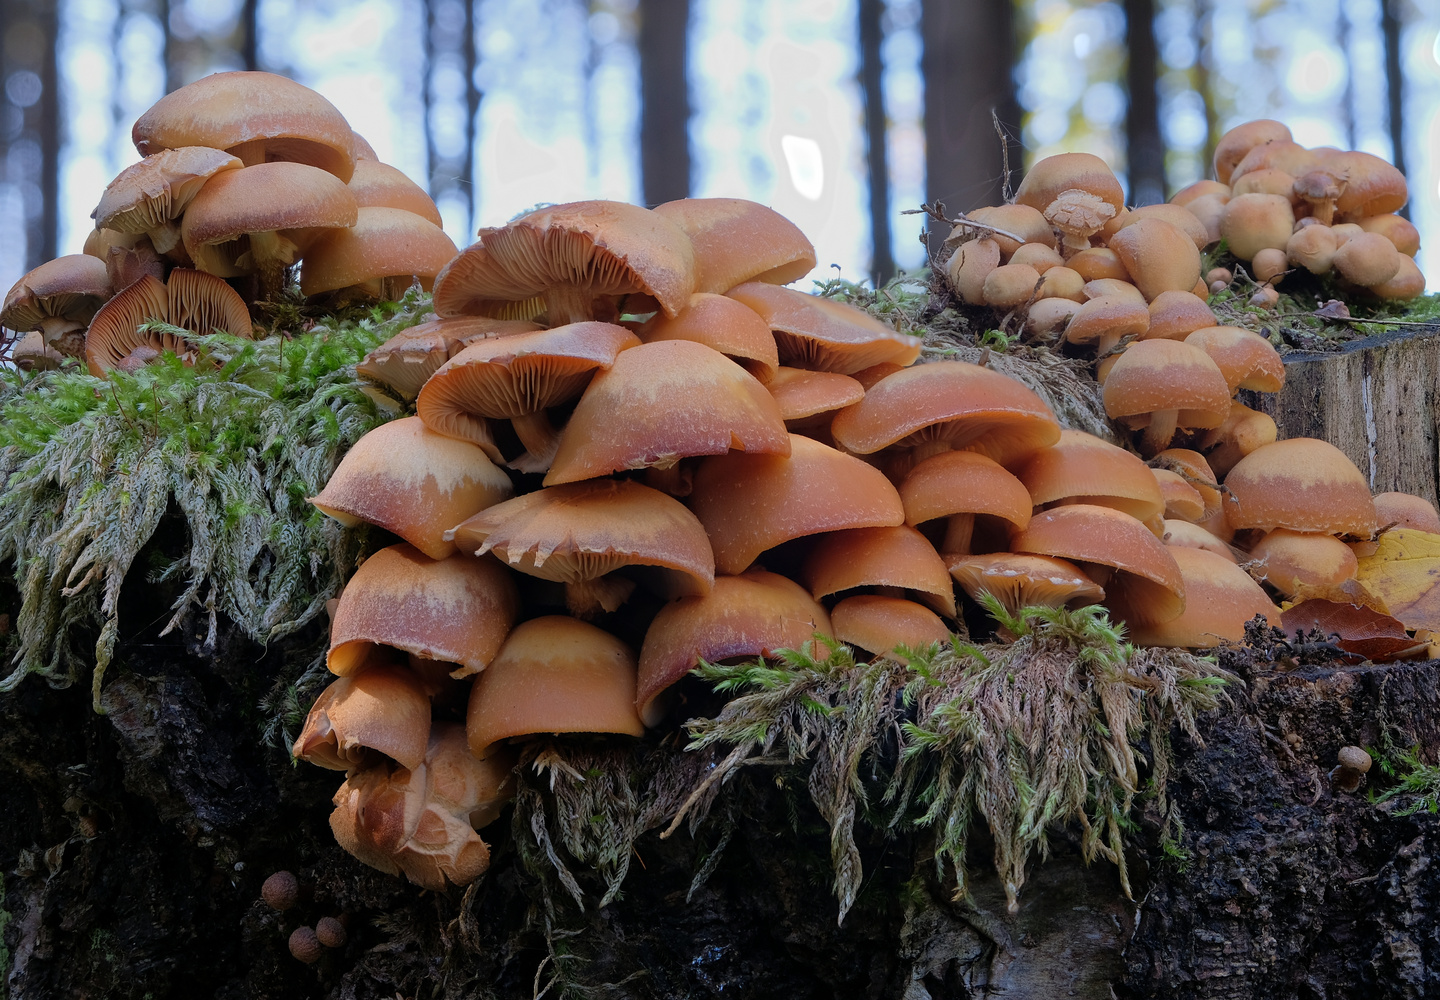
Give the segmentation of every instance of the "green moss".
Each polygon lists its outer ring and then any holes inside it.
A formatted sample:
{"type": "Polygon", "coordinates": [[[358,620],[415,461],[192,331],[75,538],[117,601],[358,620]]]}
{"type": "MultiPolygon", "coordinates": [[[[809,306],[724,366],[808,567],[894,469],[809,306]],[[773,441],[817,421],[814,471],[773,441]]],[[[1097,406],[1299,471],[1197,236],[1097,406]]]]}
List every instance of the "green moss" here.
{"type": "MultiPolygon", "coordinates": [[[[1011,617],[992,601],[990,609],[1015,640],[974,646],[955,638],[948,646],[902,652],[905,659],[857,663],[848,647],[828,643],[823,657],[781,650],[772,662],[702,666],[695,673],[732,698],[713,718],[692,719],[684,753],[667,743],[610,751],[607,760],[556,744],[529,751],[513,827],[527,868],[544,879],[552,869],[573,899],[584,906],[581,880],[561,855],[592,865],[602,875],[604,902],[615,896],[640,834],[666,824],[665,837],[687,823],[693,835],[714,811],[721,825],[696,874],[696,886],[712,871],[736,819],[735,776],[765,768],[781,788],[803,789],[829,831],[829,861],[841,920],[854,904],[864,881],[856,833],[863,826],[882,838],[913,831],[930,841],[939,876],[951,879],[957,899],[968,895],[967,853],[982,822],[994,840],[994,863],[1014,907],[1032,857],[1045,857],[1049,836],[1064,826],[1079,829],[1084,856],[1114,862],[1129,893],[1122,838],[1135,831],[1134,806],[1150,800],[1163,819],[1162,846],[1178,861],[1183,854],[1168,788],[1171,728],[1178,726],[1197,742],[1196,715],[1219,705],[1230,676],[1209,659],[1180,650],[1136,648],[1098,607],[1073,611],[1033,608],[1011,617]]],[[[798,830],[798,803],[786,796],[798,830]]]]}
{"type": "Polygon", "coordinates": [[[314,618],[335,593],[354,558],[355,537],[304,502],[322,487],[344,449],[387,417],[354,381],[354,366],[373,346],[425,317],[429,300],[413,293],[402,303],[312,323],[292,302],[283,319],[308,328],[254,342],[222,335],[200,338],[201,359],[190,368],[169,353],[138,372],[98,379],[73,368],[28,376],[11,370],[0,375],[0,561],[11,561],[22,601],[13,625],[19,638],[16,668],[0,684],[7,691],[32,673],[66,686],[91,666],[95,705],[119,635],[118,600],[127,573],[168,512],[178,513],[186,528],[177,557],[148,569],[151,582],[175,581],[181,586],[166,632],[194,613],[204,619],[206,641],[213,645],[220,613],[261,643],[286,635],[314,618]],[[99,633],[91,651],[81,647],[98,623],[99,633]]]}
{"type": "Polygon", "coordinates": [[[1403,797],[1406,801],[1395,814],[1399,816],[1410,816],[1423,812],[1431,814],[1440,813],[1440,765],[1428,764],[1421,758],[1419,745],[1402,748],[1388,745],[1371,752],[1379,767],[1381,777],[1395,784],[1378,794],[1372,789],[1370,794],[1372,802],[1379,804],[1403,797]]]}

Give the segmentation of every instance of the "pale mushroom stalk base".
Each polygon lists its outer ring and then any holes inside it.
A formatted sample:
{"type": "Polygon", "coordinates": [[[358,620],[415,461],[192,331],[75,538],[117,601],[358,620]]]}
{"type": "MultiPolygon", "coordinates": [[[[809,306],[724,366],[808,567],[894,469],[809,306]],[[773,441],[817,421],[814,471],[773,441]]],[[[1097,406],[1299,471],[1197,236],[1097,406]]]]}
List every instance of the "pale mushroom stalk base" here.
{"type": "Polygon", "coordinates": [[[943,543],[940,550],[942,554],[970,554],[972,545],[975,521],[975,515],[971,513],[956,513],[949,516],[943,543]]]}
{"type": "Polygon", "coordinates": [[[635,588],[635,583],[623,577],[608,575],[591,580],[567,582],[565,586],[567,608],[575,617],[585,620],[596,618],[603,613],[616,611],[629,597],[635,588]]]}
{"type": "Polygon", "coordinates": [[[1142,439],[1142,449],[1151,454],[1155,454],[1168,448],[1175,433],[1179,413],[1178,409],[1157,410],[1151,414],[1149,423],[1145,428],[1142,439]]]}
{"type": "Polygon", "coordinates": [[[72,357],[80,357],[84,355],[85,334],[86,326],[66,318],[51,316],[41,320],[40,330],[45,344],[62,354],[72,357]]]}
{"type": "Polygon", "coordinates": [[[517,435],[526,448],[526,452],[507,464],[518,471],[529,473],[543,473],[549,470],[560,442],[560,433],[553,427],[544,409],[536,412],[513,418],[512,424],[517,435]]]}
{"type": "Polygon", "coordinates": [[[294,262],[298,248],[296,244],[279,233],[273,231],[249,234],[249,250],[237,259],[237,264],[259,273],[262,299],[271,299],[285,289],[288,269],[294,262]]]}

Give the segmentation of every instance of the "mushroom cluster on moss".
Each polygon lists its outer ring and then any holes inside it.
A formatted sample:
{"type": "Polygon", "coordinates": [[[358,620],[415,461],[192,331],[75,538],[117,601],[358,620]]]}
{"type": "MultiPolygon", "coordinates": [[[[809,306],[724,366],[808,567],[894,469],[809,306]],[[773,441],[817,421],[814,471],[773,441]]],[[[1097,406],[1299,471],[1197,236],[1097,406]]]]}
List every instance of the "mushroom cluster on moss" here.
{"type": "Polygon", "coordinates": [[[281,292],[297,265],[302,294],[337,305],[348,301],[393,299],[417,281],[426,289],[458,250],[440,227],[440,214],[427,194],[397,170],[380,162],[332,104],[319,94],[285,77],[263,72],[216,73],[166,95],[136,121],[131,136],[142,160],[122,170],[102,192],[84,253],[47,262],[21,278],[6,296],[0,326],[23,337],[11,355],[24,370],[60,367],[67,357],[84,359],[93,373],[136,366],[168,349],[185,358],[194,352],[179,334],[149,336],[117,325],[138,327],[152,321],[200,335],[221,331],[249,338],[248,303],[281,292]],[[181,311],[162,307],[154,283],[173,285],[172,273],[183,271],[214,277],[214,282],[187,281],[191,306],[181,311]],[[107,312],[100,344],[91,344],[92,318],[112,296],[126,300],[119,314],[107,312]]]}
{"type": "MultiPolygon", "coordinates": [[[[1131,344],[1106,375],[1107,403],[1117,418],[1143,432],[1139,454],[1061,425],[1045,403],[1022,383],[983,366],[952,360],[919,361],[919,339],[848,305],[785,287],[815,262],[804,235],[767,207],[731,199],[692,199],[651,210],[601,201],[552,206],[490,230],[442,269],[435,286],[436,319],[382,346],[362,370],[395,400],[414,400],[417,414],[380,427],[353,449],[314,503],[347,523],[371,522],[406,540],[370,557],[342,594],[335,612],[330,667],[341,679],[318,700],[295,753],[350,772],[337,798],[337,837],[369,864],[421,877],[402,863],[408,840],[383,857],[350,830],[358,793],[381,780],[410,790],[429,728],[464,724],[471,754],[481,762],[536,734],[585,733],[629,737],[678,721],[679,683],[697,664],[763,657],[826,637],[879,657],[946,639],[958,626],[963,601],[990,594],[1008,608],[1102,603],[1144,643],[1200,648],[1240,639],[1256,614],[1279,624],[1276,598],[1288,595],[1235,542],[1258,545],[1263,514],[1245,514],[1244,489],[1223,490],[1224,472],[1279,467],[1256,451],[1297,445],[1243,428],[1232,397],[1238,387],[1277,390],[1284,374],[1273,348],[1250,332],[1218,325],[1200,295],[1197,239],[1182,233],[1196,272],[1136,284],[1112,271],[1078,283],[1096,313],[1163,334],[1131,344]],[[412,694],[379,700],[416,719],[403,758],[386,722],[364,738],[335,719],[346,681],[394,683],[403,676],[412,694]],[[1225,459],[1223,470],[1173,438],[1225,459]]],[[[1048,214],[1021,204],[990,214],[994,229],[1022,230],[1058,255],[1104,229],[1106,187],[1101,185],[1048,214]]],[[[1136,261],[1156,253],[1171,222],[1129,226],[1136,261]]],[[[1275,529],[1367,535],[1375,525],[1362,514],[1351,522],[1275,529]]],[[[423,876],[461,881],[470,870],[453,859],[423,876]]],[[[1094,341],[1114,333],[1096,317],[1094,341]]],[[[986,239],[958,245],[959,257],[986,239]]]]}

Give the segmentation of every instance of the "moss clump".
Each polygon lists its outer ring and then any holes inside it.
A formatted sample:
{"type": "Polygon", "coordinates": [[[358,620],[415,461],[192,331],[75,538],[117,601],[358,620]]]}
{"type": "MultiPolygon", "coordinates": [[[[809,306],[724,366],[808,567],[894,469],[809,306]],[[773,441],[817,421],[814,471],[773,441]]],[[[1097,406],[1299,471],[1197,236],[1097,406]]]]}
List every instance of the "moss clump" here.
{"type": "Polygon", "coordinates": [[[345,532],[304,501],[320,489],[346,447],[387,417],[355,382],[354,366],[370,348],[425,317],[429,298],[414,294],[364,315],[317,321],[304,332],[253,342],[222,335],[198,338],[201,358],[190,368],[169,353],[138,372],[99,379],[74,369],[25,375],[10,370],[0,377],[0,561],[12,561],[21,602],[14,626],[18,642],[15,668],[0,684],[8,692],[31,673],[65,686],[92,663],[95,705],[119,635],[118,604],[123,580],[168,511],[177,511],[187,528],[179,557],[152,569],[151,581],[176,580],[183,584],[166,632],[197,611],[209,622],[205,643],[212,645],[221,612],[259,643],[283,636],[310,621],[337,591],[355,557],[355,534],[345,532]],[[80,648],[81,636],[98,621],[101,630],[91,653],[80,648]]]}
{"type": "MultiPolygon", "coordinates": [[[[856,823],[888,837],[912,830],[931,839],[939,875],[953,880],[957,899],[969,894],[966,854],[982,819],[995,840],[994,862],[1014,909],[1030,861],[1057,828],[1078,826],[1085,857],[1114,862],[1129,893],[1122,839],[1137,801],[1152,800],[1165,823],[1162,839],[1177,834],[1166,788],[1171,761],[1169,735],[1176,724],[1197,743],[1196,715],[1218,706],[1231,676],[1211,660],[1186,651],[1134,647],[1098,606],[1075,611],[1029,608],[1013,618],[991,601],[989,609],[1015,639],[978,646],[960,642],[905,653],[905,663],[887,659],[857,664],[849,648],[833,643],[824,659],[782,650],[776,662],[703,666],[695,673],[732,698],[715,716],[686,723],[691,740],[683,750],[672,743],[601,752],[549,744],[526,757],[513,827],[524,862],[541,879],[554,875],[583,907],[581,885],[557,848],[601,873],[605,902],[616,895],[639,836],[668,822],[664,837],[688,821],[692,835],[715,809],[734,817],[724,787],[744,768],[796,774],[830,831],[830,856],[841,921],[855,902],[863,881],[856,823]]],[[[695,880],[703,882],[728,837],[730,819],[695,880]]]]}

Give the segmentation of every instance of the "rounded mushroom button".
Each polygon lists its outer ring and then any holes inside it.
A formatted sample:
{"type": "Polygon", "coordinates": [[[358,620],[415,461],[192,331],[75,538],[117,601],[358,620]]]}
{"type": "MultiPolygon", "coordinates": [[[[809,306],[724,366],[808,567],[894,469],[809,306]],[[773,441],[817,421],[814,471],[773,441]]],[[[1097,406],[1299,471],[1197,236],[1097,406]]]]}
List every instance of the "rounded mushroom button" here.
{"type": "Polygon", "coordinates": [[[262,885],[261,894],[265,903],[275,910],[283,912],[293,907],[298,900],[299,892],[298,882],[294,874],[286,870],[280,870],[269,876],[262,885]]]}
{"type": "Polygon", "coordinates": [[[294,957],[305,964],[312,964],[319,960],[323,953],[322,944],[318,938],[315,930],[308,926],[301,926],[291,933],[289,940],[289,950],[294,957]]]}
{"type": "Polygon", "coordinates": [[[341,921],[333,917],[327,916],[320,919],[317,923],[314,931],[319,943],[329,948],[337,949],[343,947],[349,939],[345,928],[341,921]]]}

